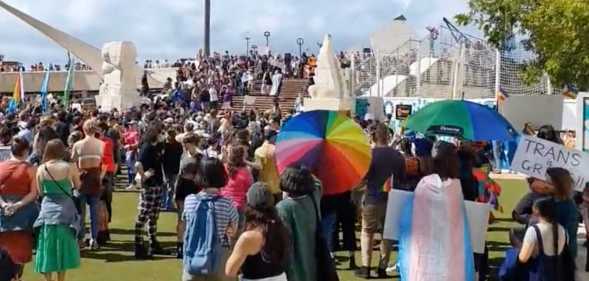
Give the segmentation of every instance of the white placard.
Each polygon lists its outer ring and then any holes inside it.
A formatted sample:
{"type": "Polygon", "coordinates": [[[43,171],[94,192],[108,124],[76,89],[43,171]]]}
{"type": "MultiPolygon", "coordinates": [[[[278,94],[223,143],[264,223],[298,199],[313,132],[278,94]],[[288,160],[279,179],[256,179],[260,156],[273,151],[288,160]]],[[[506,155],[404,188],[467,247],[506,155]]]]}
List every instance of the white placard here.
{"type": "MultiPolygon", "coordinates": [[[[466,212],[470,228],[471,242],[474,253],[484,253],[486,236],[488,226],[489,214],[492,208],[489,204],[465,201],[466,212]]],[[[399,230],[401,216],[403,207],[407,205],[414,196],[412,192],[397,190],[390,190],[388,198],[387,209],[383,234],[384,239],[399,240],[399,230]]]]}
{"type": "Polygon", "coordinates": [[[575,149],[569,149],[561,145],[531,136],[522,136],[519,143],[511,165],[512,170],[518,172],[540,179],[546,179],[546,170],[551,167],[560,167],[568,170],[573,178],[575,189],[579,191],[583,190],[589,176],[589,154],[583,152],[575,149]]]}

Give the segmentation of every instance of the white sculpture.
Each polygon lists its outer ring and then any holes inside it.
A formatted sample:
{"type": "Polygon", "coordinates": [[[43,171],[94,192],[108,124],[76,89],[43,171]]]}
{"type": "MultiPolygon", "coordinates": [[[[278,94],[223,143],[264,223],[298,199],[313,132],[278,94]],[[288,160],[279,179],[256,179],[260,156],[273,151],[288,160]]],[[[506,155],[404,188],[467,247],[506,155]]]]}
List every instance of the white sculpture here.
{"type": "Polygon", "coordinates": [[[138,103],[139,97],[137,90],[137,75],[135,62],[137,54],[136,48],[132,42],[122,41],[124,42],[110,42],[103,45],[102,52],[102,57],[103,61],[102,68],[103,83],[100,87],[99,95],[96,97],[97,105],[103,110],[109,110],[116,108],[120,110],[124,110],[138,103]]]}
{"type": "Polygon", "coordinates": [[[350,75],[346,75],[341,68],[338,60],[334,54],[331,41],[331,36],[326,35],[318,56],[314,79],[315,84],[310,86],[308,90],[311,98],[305,99],[304,104],[304,111],[317,110],[349,111],[354,109],[354,103],[355,99],[351,96],[351,89],[349,86],[350,75]]]}
{"type": "MultiPolygon", "coordinates": [[[[12,14],[43,34],[56,43],[73,54],[79,59],[92,68],[99,76],[102,80],[104,74],[101,70],[103,65],[104,49],[101,57],[101,50],[85,42],[32,17],[0,0],[0,9],[3,9],[12,14]]],[[[175,78],[175,69],[162,69],[158,70],[147,71],[150,81],[150,85],[163,85],[166,81],[167,77],[175,78]]],[[[133,45],[133,66],[138,77],[133,78],[138,87],[142,86],[139,82],[144,72],[143,68],[134,64],[136,55],[135,47],[133,45]]],[[[129,56],[124,53],[123,57],[129,56]]]]}

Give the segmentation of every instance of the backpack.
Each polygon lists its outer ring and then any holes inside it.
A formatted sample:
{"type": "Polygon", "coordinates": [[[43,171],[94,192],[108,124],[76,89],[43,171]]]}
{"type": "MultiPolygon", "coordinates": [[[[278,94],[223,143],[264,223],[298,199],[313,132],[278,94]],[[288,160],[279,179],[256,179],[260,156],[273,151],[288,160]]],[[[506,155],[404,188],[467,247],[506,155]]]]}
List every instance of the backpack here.
{"type": "Polygon", "coordinates": [[[221,245],[220,240],[217,233],[217,229],[214,203],[220,196],[199,196],[199,201],[195,209],[195,214],[187,220],[186,229],[184,240],[184,266],[187,272],[193,275],[207,275],[215,273],[221,261],[218,258],[221,245]]]}

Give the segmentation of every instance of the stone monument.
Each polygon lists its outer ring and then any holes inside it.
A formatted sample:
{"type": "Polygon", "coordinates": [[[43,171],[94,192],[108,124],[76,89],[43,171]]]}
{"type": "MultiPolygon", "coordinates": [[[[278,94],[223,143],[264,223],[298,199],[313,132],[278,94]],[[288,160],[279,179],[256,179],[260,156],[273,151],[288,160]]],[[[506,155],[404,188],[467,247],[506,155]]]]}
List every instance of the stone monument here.
{"type": "Polygon", "coordinates": [[[326,35],[319,53],[315,73],[314,80],[315,84],[309,87],[308,91],[311,97],[304,100],[304,111],[319,110],[346,111],[350,111],[354,110],[355,102],[355,98],[351,96],[351,89],[348,82],[350,75],[345,75],[340,66],[339,62],[335,56],[333,50],[330,35],[326,35]]]}
{"type": "Polygon", "coordinates": [[[100,87],[99,94],[96,98],[97,105],[103,110],[110,110],[114,108],[125,109],[137,104],[140,100],[136,86],[136,78],[137,76],[135,64],[137,53],[135,46],[132,42],[125,41],[121,42],[110,42],[103,45],[102,52],[102,58],[103,62],[101,70],[103,78],[103,83],[100,87]]]}
{"type": "MultiPolygon", "coordinates": [[[[100,87],[100,95],[96,97],[97,105],[106,110],[114,108],[122,109],[126,109],[139,101],[137,89],[141,85],[137,83],[143,74],[143,69],[135,64],[135,60],[137,55],[137,51],[133,43],[129,42],[113,42],[105,44],[102,51],[99,49],[87,43],[30,16],[0,0],[0,7],[12,14],[43,34],[62,47],[72,53],[95,71],[104,82],[100,87]]],[[[159,79],[154,74],[149,77],[163,84],[166,77],[159,79]]]]}

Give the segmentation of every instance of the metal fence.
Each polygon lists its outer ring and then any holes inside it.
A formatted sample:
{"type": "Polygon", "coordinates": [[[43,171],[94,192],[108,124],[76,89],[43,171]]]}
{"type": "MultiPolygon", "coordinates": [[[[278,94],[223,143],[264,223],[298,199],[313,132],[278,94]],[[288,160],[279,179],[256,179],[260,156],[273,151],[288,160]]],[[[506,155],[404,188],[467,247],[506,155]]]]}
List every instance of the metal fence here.
{"type": "Polygon", "coordinates": [[[521,73],[525,62],[533,58],[532,54],[522,51],[521,47],[511,51],[498,51],[482,39],[467,35],[454,33],[445,26],[441,26],[436,29],[435,34],[431,33],[420,40],[408,40],[393,52],[385,53],[374,50],[369,53],[351,53],[353,74],[352,85],[353,92],[359,95],[389,97],[415,97],[462,98],[489,98],[494,97],[498,91],[511,95],[531,95],[550,94],[554,92],[547,77],[543,77],[536,83],[528,84],[523,81],[521,73]]]}

